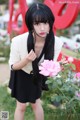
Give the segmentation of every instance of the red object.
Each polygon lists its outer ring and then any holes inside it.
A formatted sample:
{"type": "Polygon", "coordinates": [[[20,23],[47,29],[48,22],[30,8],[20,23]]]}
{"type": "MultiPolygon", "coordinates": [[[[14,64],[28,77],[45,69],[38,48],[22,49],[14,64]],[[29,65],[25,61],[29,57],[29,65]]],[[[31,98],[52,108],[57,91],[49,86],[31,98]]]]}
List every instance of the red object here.
{"type": "MultiPolygon", "coordinates": [[[[74,63],[76,67],[75,71],[77,72],[80,72],[80,60],[75,58],[73,58],[74,60],[73,61],[73,65],[74,63]]],[[[63,54],[64,53],[60,53],[58,59],[59,62],[62,58],[63,54]]],[[[64,55],[64,57],[67,59],[65,60],[69,59],[67,58],[71,56],[64,55]]]]}
{"type": "MultiPolygon", "coordinates": [[[[56,34],[56,30],[59,29],[65,29],[72,25],[73,23],[76,19],[78,15],[78,13],[80,10],[80,0],[75,0],[77,1],[73,0],[66,0],[68,1],[64,0],[44,0],[44,4],[46,4],[52,11],[55,17],[55,21],[53,29],[56,34]]],[[[28,6],[26,0],[18,0],[19,6],[18,11],[17,9],[15,16],[14,14],[15,18],[12,22],[12,18],[14,10],[14,0],[9,0],[9,6],[10,18],[8,26],[8,32],[11,33],[12,31],[13,30],[19,33],[20,34],[25,32],[28,31],[27,26],[26,28],[24,17],[25,19],[25,14],[28,8],[28,6]],[[23,19],[23,23],[21,28],[18,28],[17,23],[18,16],[20,15],[21,14],[23,19]],[[15,28],[13,27],[14,25],[15,27],[15,28]]]]}
{"type": "Polygon", "coordinates": [[[25,24],[25,14],[28,8],[28,6],[26,0],[22,1],[24,0],[18,0],[19,6],[19,7],[14,16],[14,20],[12,20],[12,18],[14,10],[14,0],[9,0],[9,8],[10,16],[8,26],[8,32],[11,33],[12,31],[13,30],[19,34],[21,34],[27,31],[28,31],[28,30],[25,24]],[[17,23],[18,17],[21,13],[23,20],[22,26],[20,27],[18,27],[17,23]]]}
{"type": "MultiPolygon", "coordinates": [[[[50,7],[51,10],[55,17],[55,21],[53,29],[53,30],[56,35],[56,30],[59,29],[65,29],[72,25],[76,19],[78,15],[78,14],[80,11],[80,0],[44,0],[44,4],[45,4],[49,7],[50,7]]],[[[19,6],[18,10],[16,10],[16,14],[14,16],[14,20],[12,20],[12,17],[14,13],[14,0],[9,0],[9,8],[10,16],[8,26],[8,32],[11,33],[13,29],[16,33],[21,34],[27,31],[28,31],[28,30],[25,24],[25,14],[28,9],[28,6],[26,0],[18,0],[19,6]],[[23,22],[21,27],[19,28],[17,24],[18,17],[21,13],[23,21],[23,22]]],[[[80,72],[80,60],[74,59],[74,62],[73,62],[76,66],[76,71],[79,72],[80,72]]],[[[62,53],[60,53],[60,55],[58,59],[61,59],[62,53]]],[[[65,56],[66,58],[69,56],[65,56]]]]}

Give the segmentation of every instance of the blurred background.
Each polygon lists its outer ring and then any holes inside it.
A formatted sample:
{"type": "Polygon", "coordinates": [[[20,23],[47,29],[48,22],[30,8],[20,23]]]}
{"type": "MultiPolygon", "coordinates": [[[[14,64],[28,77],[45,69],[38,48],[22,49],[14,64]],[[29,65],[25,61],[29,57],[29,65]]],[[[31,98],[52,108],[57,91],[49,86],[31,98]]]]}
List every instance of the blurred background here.
{"type": "MultiPolygon", "coordinates": [[[[13,33],[9,34],[7,28],[8,28],[9,16],[10,18],[9,11],[9,0],[0,0],[0,84],[2,83],[9,78],[9,74],[8,63],[10,48],[10,43],[12,38],[17,35],[17,33],[13,31],[11,32],[13,33]],[[3,75],[4,73],[5,71],[5,75],[3,75]]],[[[63,50],[65,53],[66,54],[67,54],[74,57],[79,57],[79,54],[78,54],[80,50],[80,11],[79,13],[76,20],[75,21],[71,26],[67,28],[62,30],[58,30],[56,31],[56,35],[62,40],[64,44],[63,46],[63,50]]],[[[44,0],[26,0],[26,1],[29,7],[32,3],[39,1],[40,2],[44,2],[44,0]]],[[[18,1],[19,0],[14,0],[14,12],[16,12],[19,6],[18,1]]],[[[21,15],[19,15],[18,20],[18,27],[21,27],[22,23],[22,19],[21,15]]],[[[66,9],[65,7],[64,12],[66,9]]]]}
{"type": "MultiPolygon", "coordinates": [[[[13,37],[17,35],[17,33],[13,31],[11,32],[13,33],[9,34],[7,29],[8,27],[9,17],[10,19],[9,10],[9,0],[0,0],[0,84],[2,83],[9,78],[9,74],[8,63],[10,48],[10,42],[13,37]],[[5,71],[5,75],[3,75],[4,73],[5,71]]],[[[56,33],[57,36],[62,40],[64,44],[63,47],[63,51],[67,54],[74,57],[79,57],[79,54],[78,54],[80,50],[80,11],[78,15],[78,16],[74,23],[69,27],[65,29],[61,30],[57,30],[56,33]]],[[[32,3],[39,1],[40,2],[44,2],[44,0],[26,0],[26,1],[29,7],[32,3]]],[[[18,1],[19,0],[14,0],[14,12],[16,12],[19,6],[18,1]]],[[[19,15],[18,20],[18,27],[21,27],[22,23],[22,17],[23,16],[19,15]]],[[[64,11],[66,10],[65,8],[64,11]]]]}
{"type": "MultiPolygon", "coordinates": [[[[18,34],[14,31],[12,31],[10,35],[8,32],[8,24],[10,16],[9,13],[9,0],[0,0],[0,111],[9,111],[10,116],[10,120],[13,120],[13,113],[15,109],[15,100],[10,98],[10,90],[8,88],[9,77],[10,75],[9,67],[8,63],[10,51],[10,47],[11,39],[18,34]]],[[[65,29],[61,30],[57,30],[56,32],[56,36],[57,36],[63,41],[63,45],[62,52],[63,53],[66,55],[71,56],[75,58],[80,60],[80,11],[74,23],[69,27],[65,29]]],[[[59,113],[61,113],[62,116],[61,109],[56,111],[55,112],[56,107],[54,105],[53,107],[51,106],[49,107],[45,105],[48,104],[48,100],[50,100],[49,96],[47,94],[46,96],[47,92],[42,98],[43,98],[43,101],[45,101],[45,104],[42,103],[44,108],[45,114],[45,120],[61,120],[59,119],[65,120],[79,120],[80,118],[80,116],[79,115],[79,119],[77,119],[77,117],[69,119],[67,119],[67,117],[63,115],[63,118],[56,115],[59,113]],[[48,97],[47,96],[46,101],[45,98],[47,95],[48,97]],[[55,115],[52,114],[54,113],[55,115]]],[[[28,107],[26,114],[27,119],[29,120],[33,120],[33,113],[31,113],[32,111],[30,107],[28,107]]],[[[44,2],[44,0],[26,0],[26,1],[29,7],[32,3],[39,1],[40,2],[44,2]]],[[[18,0],[14,0],[14,12],[16,12],[19,6],[18,0]]],[[[22,19],[21,14],[18,18],[18,27],[21,27],[23,22],[22,19]]],[[[66,8],[65,7],[63,12],[65,12],[66,8]]],[[[80,113],[80,109],[79,107],[79,111],[80,113]]],[[[56,0],[51,0],[54,1],[56,0]]],[[[23,1],[25,0],[21,0],[23,1]]],[[[26,118],[24,119],[26,120],[26,118]]]]}

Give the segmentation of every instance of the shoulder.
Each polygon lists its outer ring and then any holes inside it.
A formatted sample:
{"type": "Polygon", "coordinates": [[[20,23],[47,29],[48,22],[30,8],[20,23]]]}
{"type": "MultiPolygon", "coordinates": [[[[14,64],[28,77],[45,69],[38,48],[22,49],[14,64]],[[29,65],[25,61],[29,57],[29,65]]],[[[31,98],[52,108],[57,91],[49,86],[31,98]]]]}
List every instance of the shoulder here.
{"type": "Polygon", "coordinates": [[[57,59],[61,51],[63,43],[59,37],[55,36],[55,45],[54,49],[55,47],[54,51],[55,55],[54,53],[54,60],[58,60],[57,59]]]}
{"type": "Polygon", "coordinates": [[[55,48],[58,47],[56,48],[61,48],[63,45],[63,43],[59,37],[55,36],[55,48]]]}
{"type": "Polygon", "coordinates": [[[60,46],[60,44],[63,45],[63,43],[59,37],[55,36],[55,44],[59,44],[60,46]]]}
{"type": "Polygon", "coordinates": [[[13,38],[12,38],[11,42],[14,44],[20,44],[26,41],[27,41],[28,35],[29,33],[27,31],[26,33],[19,35],[13,38]]]}

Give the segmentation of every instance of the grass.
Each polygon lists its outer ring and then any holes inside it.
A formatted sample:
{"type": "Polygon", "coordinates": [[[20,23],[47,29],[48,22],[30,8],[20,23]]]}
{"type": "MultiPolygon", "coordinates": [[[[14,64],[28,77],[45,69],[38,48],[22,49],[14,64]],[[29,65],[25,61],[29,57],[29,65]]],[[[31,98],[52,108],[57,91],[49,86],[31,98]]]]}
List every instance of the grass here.
{"type": "MultiPolygon", "coordinates": [[[[45,98],[47,94],[45,93],[43,93],[42,99],[44,104],[43,105],[44,112],[45,116],[44,115],[45,119],[46,120],[76,120],[74,119],[79,120],[80,116],[79,114],[75,115],[66,114],[64,111],[65,110],[57,109],[52,109],[49,107],[48,106],[48,101],[49,101],[47,97],[45,101],[45,98]]],[[[14,113],[15,109],[16,103],[15,99],[11,98],[10,95],[7,91],[7,87],[0,87],[0,111],[9,111],[9,120],[13,120],[14,113]]],[[[34,120],[34,115],[30,105],[28,106],[27,107],[25,114],[25,120],[34,120]]]]}

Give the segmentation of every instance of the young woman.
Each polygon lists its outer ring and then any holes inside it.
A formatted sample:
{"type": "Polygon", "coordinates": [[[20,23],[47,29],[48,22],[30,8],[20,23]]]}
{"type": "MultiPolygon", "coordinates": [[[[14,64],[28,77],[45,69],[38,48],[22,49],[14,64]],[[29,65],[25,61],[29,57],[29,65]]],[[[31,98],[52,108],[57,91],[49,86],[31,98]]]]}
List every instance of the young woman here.
{"type": "Polygon", "coordinates": [[[44,59],[48,59],[50,60],[52,59],[57,60],[57,58],[61,50],[62,44],[62,42],[56,37],[54,37],[54,34],[52,30],[54,21],[54,17],[50,9],[45,5],[41,3],[35,3],[30,7],[26,13],[25,17],[25,21],[29,31],[12,39],[10,56],[9,63],[9,64],[11,68],[11,72],[9,86],[11,89],[11,96],[15,98],[16,98],[17,102],[14,118],[14,120],[24,120],[24,115],[26,107],[26,102],[30,102],[31,105],[33,109],[35,116],[35,120],[44,120],[44,114],[42,106],[40,100],[42,89],[47,90],[48,88],[45,83],[46,77],[43,76],[39,74],[39,72],[38,65],[39,67],[40,63],[44,61],[44,59]]]}

